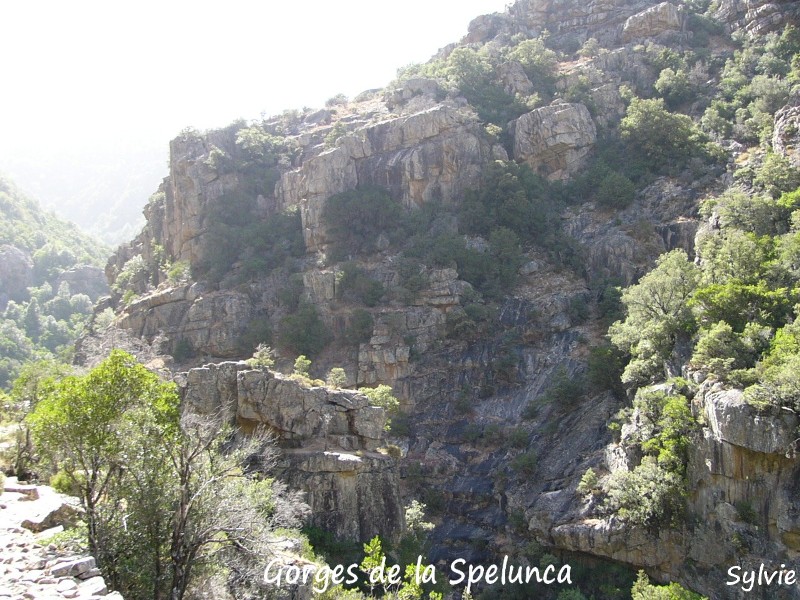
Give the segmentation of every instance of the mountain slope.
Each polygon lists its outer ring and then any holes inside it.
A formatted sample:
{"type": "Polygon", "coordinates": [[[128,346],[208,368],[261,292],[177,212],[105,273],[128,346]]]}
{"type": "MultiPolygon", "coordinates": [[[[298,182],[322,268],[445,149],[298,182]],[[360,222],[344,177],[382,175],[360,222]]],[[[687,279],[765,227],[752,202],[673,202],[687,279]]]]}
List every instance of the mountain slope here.
{"type": "Polygon", "coordinates": [[[8,179],[0,177],[0,322],[0,387],[6,387],[13,379],[21,364],[36,357],[68,351],[92,310],[94,301],[109,290],[99,266],[109,253],[109,249],[74,226],[41,209],[37,202],[24,194],[8,179]]]}
{"type": "MultiPolygon", "coordinates": [[[[544,550],[591,554],[677,580],[712,597],[744,597],[741,589],[726,596],[726,569],[733,563],[776,562],[798,554],[796,419],[793,401],[795,255],[800,69],[797,4],[683,3],[625,2],[554,3],[522,0],[501,13],[475,19],[467,36],[426,63],[406,69],[384,90],[332,101],[325,109],[293,113],[202,134],[188,131],[171,143],[170,173],[147,209],[144,232],[113,256],[106,270],[116,287],[117,324],[150,341],[164,332],[181,369],[212,359],[246,357],[260,341],[277,346],[279,366],[288,367],[298,353],[312,356],[317,376],[341,365],[350,385],[390,384],[403,401],[403,415],[393,421],[406,497],[423,497],[436,517],[431,558],[445,563],[459,556],[476,563],[505,553],[525,562],[545,560],[544,550]],[[743,402],[741,389],[767,384],[770,403],[743,402]]],[[[798,598],[796,589],[778,589],[769,597],[798,598]]],[[[609,598],[585,577],[580,588],[609,598]]]]}

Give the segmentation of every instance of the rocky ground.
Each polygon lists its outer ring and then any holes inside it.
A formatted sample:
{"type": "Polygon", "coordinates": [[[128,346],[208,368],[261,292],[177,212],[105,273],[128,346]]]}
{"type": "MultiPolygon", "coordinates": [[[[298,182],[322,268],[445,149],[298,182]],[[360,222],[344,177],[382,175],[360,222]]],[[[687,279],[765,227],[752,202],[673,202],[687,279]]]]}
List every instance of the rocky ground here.
{"type": "Polygon", "coordinates": [[[31,599],[60,599],[64,598],[90,600],[103,597],[112,600],[121,600],[122,596],[114,591],[110,594],[92,556],[69,553],[46,541],[72,521],[78,513],[70,498],[57,493],[52,488],[45,486],[21,485],[13,478],[7,478],[5,488],[0,498],[0,599],[26,600],[31,599]]]}

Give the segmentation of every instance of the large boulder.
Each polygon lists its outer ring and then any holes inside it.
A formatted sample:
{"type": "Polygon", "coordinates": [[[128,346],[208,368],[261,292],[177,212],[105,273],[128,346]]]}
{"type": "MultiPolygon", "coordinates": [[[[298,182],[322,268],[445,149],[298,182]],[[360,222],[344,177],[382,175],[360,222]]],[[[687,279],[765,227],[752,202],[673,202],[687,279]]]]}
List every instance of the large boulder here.
{"type": "Polygon", "coordinates": [[[625,42],[642,39],[656,37],[666,32],[680,31],[682,26],[682,13],[676,6],[668,2],[662,2],[628,18],[624,23],[622,37],[625,42]]]}
{"type": "Polygon", "coordinates": [[[513,158],[519,162],[526,162],[533,170],[541,173],[551,180],[566,180],[584,166],[596,140],[596,127],[587,108],[582,104],[563,103],[539,108],[521,116],[510,124],[513,141],[513,158]]]}
{"type": "Polygon", "coordinates": [[[729,389],[709,392],[704,395],[704,408],[709,427],[716,439],[756,452],[767,454],[777,453],[784,454],[792,448],[795,442],[798,419],[796,413],[775,408],[768,410],[760,410],[745,402],[742,391],[737,389],[729,389]]]}

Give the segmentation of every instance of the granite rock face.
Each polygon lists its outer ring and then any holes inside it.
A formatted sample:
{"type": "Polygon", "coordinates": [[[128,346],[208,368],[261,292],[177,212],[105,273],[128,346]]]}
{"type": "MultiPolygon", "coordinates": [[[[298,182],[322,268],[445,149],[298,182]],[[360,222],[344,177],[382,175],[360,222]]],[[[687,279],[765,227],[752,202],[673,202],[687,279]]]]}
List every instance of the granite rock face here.
{"type": "Polygon", "coordinates": [[[276,189],[277,199],[282,206],[300,205],[306,246],[309,253],[324,248],[325,236],[321,216],[325,201],[332,195],[366,185],[376,185],[384,188],[407,207],[415,207],[436,200],[451,204],[466,188],[477,181],[483,167],[491,158],[493,150],[474,115],[454,107],[443,104],[413,115],[387,120],[358,129],[340,139],[335,148],[309,159],[298,169],[284,174],[276,189]]]}
{"type": "Polygon", "coordinates": [[[0,309],[4,309],[9,300],[20,301],[28,297],[27,288],[33,283],[33,261],[27,253],[14,246],[3,244],[0,248],[0,309]]]}
{"type": "Polygon", "coordinates": [[[281,452],[278,468],[279,476],[292,487],[306,492],[306,501],[312,509],[312,524],[322,527],[341,538],[356,541],[366,541],[377,535],[394,540],[404,526],[397,467],[393,459],[377,450],[385,441],[384,425],[386,417],[383,409],[370,405],[367,397],[356,391],[316,387],[265,369],[250,369],[245,362],[225,362],[192,369],[178,379],[187,409],[203,414],[215,414],[220,411],[247,432],[263,425],[276,434],[281,452]]]}
{"type": "Polygon", "coordinates": [[[508,8],[507,13],[479,17],[470,24],[469,32],[464,41],[473,42],[486,42],[493,39],[505,39],[519,33],[532,37],[536,37],[546,30],[551,36],[555,44],[578,41],[582,42],[593,36],[602,45],[607,46],[621,41],[623,28],[628,18],[647,9],[657,2],[650,0],[591,0],[587,2],[576,0],[519,0],[508,8]]]}
{"type": "Polygon", "coordinates": [[[682,26],[682,15],[678,7],[668,2],[663,2],[629,17],[624,23],[622,37],[623,41],[630,41],[656,37],[665,32],[680,31],[682,26]]]}
{"type": "Polygon", "coordinates": [[[793,0],[721,0],[716,6],[714,17],[727,25],[732,30],[742,29],[751,35],[762,35],[772,31],[780,31],[786,25],[800,18],[800,8],[793,0]]]}
{"type": "Polygon", "coordinates": [[[800,168],[800,93],[796,93],[785,107],[779,110],[775,115],[772,142],[773,151],[784,155],[796,168],[800,168]]]}
{"type": "Polygon", "coordinates": [[[160,334],[176,342],[183,340],[196,352],[221,357],[232,357],[240,355],[243,350],[240,345],[241,336],[245,333],[253,317],[252,304],[248,295],[235,290],[205,291],[202,286],[195,284],[160,290],[132,302],[119,317],[117,322],[120,327],[149,342],[160,334]]]}
{"type": "Polygon", "coordinates": [[[584,166],[596,140],[596,128],[587,108],[582,104],[572,104],[564,103],[537,109],[520,117],[510,125],[514,142],[513,156],[516,161],[526,163],[536,172],[542,173],[552,180],[566,180],[584,166]]]}

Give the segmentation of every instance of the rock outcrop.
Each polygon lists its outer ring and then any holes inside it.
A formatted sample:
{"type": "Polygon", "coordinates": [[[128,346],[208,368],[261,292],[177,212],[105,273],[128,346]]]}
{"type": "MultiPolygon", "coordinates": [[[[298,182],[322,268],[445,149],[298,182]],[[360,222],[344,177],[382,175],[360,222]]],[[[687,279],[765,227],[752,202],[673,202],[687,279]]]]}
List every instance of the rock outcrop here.
{"type": "Polygon", "coordinates": [[[716,6],[714,17],[727,25],[732,31],[742,29],[751,35],[762,35],[772,31],[780,31],[785,25],[796,21],[800,16],[800,7],[792,0],[721,0],[716,6]]]}
{"type": "MultiPolygon", "coordinates": [[[[536,37],[546,30],[550,35],[555,45],[582,42],[591,37],[596,38],[604,47],[625,41],[623,30],[628,19],[645,11],[658,3],[652,0],[591,0],[587,2],[576,0],[559,1],[549,0],[519,0],[507,8],[507,13],[482,16],[473,20],[464,41],[468,43],[487,42],[494,39],[507,39],[517,34],[536,37]]],[[[659,27],[666,25],[666,29],[641,30],[651,35],[672,30],[673,21],[663,21],[660,17],[652,22],[659,27]]]]}
{"type": "Polygon", "coordinates": [[[190,351],[220,357],[236,357],[244,351],[239,341],[253,319],[253,307],[248,295],[235,290],[207,291],[202,285],[195,284],[163,289],[145,296],[131,303],[118,319],[119,326],[132,332],[135,336],[151,342],[161,334],[176,343],[183,341],[190,351]]]}
{"type": "Polygon", "coordinates": [[[582,104],[573,104],[563,103],[537,109],[518,118],[510,126],[513,139],[513,158],[519,162],[525,162],[536,172],[540,172],[552,180],[566,180],[584,166],[596,140],[596,128],[587,108],[582,104]]]}
{"type": "Polygon", "coordinates": [[[379,185],[408,207],[418,207],[435,199],[450,204],[466,189],[477,181],[483,167],[500,149],[493,149],[476,118],[468,111],[444,104],[422,112],[365,126],[339,139],[336,147],[309,159],[298,169],[284,174],[275,191],[281,207],[300,205],[306,248],[310,253],[324,248],[325,238],[321,217],[325,201],[332,195],[366,185],[379,185]]]}
{"type": "MultiPolygon", "coordinates": [[[[614,519],[583,518],[563,511],[569,504],[562,492],[553,492],[543,506],[541,498],[528,513],[531,529],[550,539],[556,546],[575,551],[590,549],[595,554],[647,568],[650,573],[664,579],[690,582],[692,588],[712,598],[749,598],[747,591],[727,587],[728,569],[733,564],[758,571],[760,563],[779,564],[800,556],[800,503],[797,499],[800,465],[796,458],[798,416],[792,412],[779,409],[758,410],[744,402],[741,390],[724,390],[717,384],[704,384],[694,401],[694,409],[706,425],[691,446],[688,468],[689,513],[704,517],[690,526],[653,532],[628,526],[614,519]],[[728,590],[727,595],[721,595],[719,590],[728,590]],[[553,519],[561,510],[562,518],[553,519]]],[[[608,447],[606,465],[611,471],[626,467],[628,459],[620,456],[620,447],[613,443],[608,447]]],[[[790,587],[770,589],[770,599],[798,599],[798,590],[790,587]]],[[[623,437],[635,434],[635,428],[623,432],[623,437]]]]}
{"type": "Polygon", "coordinates": [[[33,263],[30,255],[16,247],[7,244],[0,246],[0,310],[4,310],[9,300],[20,301],[28,298],[27,287],[33,284],[33,263]]]}
{"type": "Polygon", "coordinates": [[[53,287],[56,291],[64,282],[68,285],[71,294],[85,294],[95,301],[100,297],[109,294],[109,288],[107,280],[103,270],[98,267],[87,265],[81,265],[65,271],[58,276],[53,287]]]}
{"type": "Polygon", "coordinates": [[[774,151],[786,157],[796,168],[800,168],[800,93],[796,93],[787,105],[776,113],[774,121],[774,127],[772,139],[772,146],[774,151]]]}
{"type": "MultiPolygon", "coordinates": [[[[283,137],[275,190],[251,191],[244,168],[223,169],[216,161],[235,155],[235,128],[206,135],[184,135],[173,143],[170,176],[149,208],[146,231],[111,261],[110,276],[137,253],[150,260],[161,246],[168,260],[185,260],[195,267],[212,252],[206,232],[224,197],[245,191],[254,202],[253,220],[299,206],[305,248],[271,272],[238,278],[248,257],[240,254],[220,281],[159,288],[119,310],[118,324],[149,341],[161,333],[213,358],[238,358],[250,352],[239,341],[263,320],[278,332],[290,306],[309,304],[336,340],[314,357],[316,370],[342,365],[351,384],[391,384],[405,411],[392,440],[397,463],[378,450],[386,443],[382,414],[356,392],[317,387],[239,362],[209,364],[180,376],[186,406],[205,414],[221,410],[245,432],[265,424],[279,438],[281,478],[306,492],[315,524],[349,540],[394,536],[402,526],[401,496],[434,498],[442,515],[433,534],[432,561],[465,558],[476,563],[507,547],[533,538],[558,550],[605,557],[719,597],[725,564],[798,557],[797,461],[791,455],[793,415],[754,411],[734,392],[703,388],[693,407],[706,426],[695,443],[689,467],[692,490],[688,506],[701,522],[653,534],[616,519],[598,519],[574,488],[589,466],[606,472],[630,466],[634,458],[613,442],[607,424],[625,403],[620,393],[592,389],[545,401],[559,382],[583,382],[589,357],[604,341],[600,299],[616,285],[636,282],[665,250],[694,250],[699,201],[719,193],[731,176],[695,160],[681,173],[646,179],[626,208],[605,206],[584,179],[576,186],[552,186],[553,197],[570,194],[560,215],[556,244],[539,248],[539,240],[525,239],[515,287],[482,296],[464,279],[469,268],[442,249],[440,262],[402,254],[386,232],[374,232],[374,254],[349,257],[362,277],[379,284],[380,299],[367,300],[343,289],[343,265],[332,260],[321,213],[331,195],[370,185],[381,186],[410,212],[436,202],[452,207],[466,199],[489,161],[512,158],[553,181],[567,181],[587,165],[596,146],[626,113],[621,85],[649,98],[662,67],[658,43],[693,41],[689,5],[650,0],[518,0],[507,12],[475,19],[464,42],[479,45],[496,60],[493,83],[511,96],[554,95],[554,102],[513,119],[500,137],[482,123],[454,83],[414,76],[383,92],[370,92],[347,106],[304,112],[289,122],[262,121],[263,131],[283,137]],[[539,36],[547,29],[547,44],[564,52],[555,88],[543,90],[505,51],[520,39],[539,36]],[[358,311],[369,320],[355,341],[344,334],[358,311]],[[736,509],[751,502],[758,523],[745,523],[736,509]],[[523,533],[508,524],[517,517],[528,529],[523,533]],[[589,36],[599,41],[576,53],[589,36]]],[[[732,30],[774,28],[770,3],[722,1],[717,11],[732,30]]],[[[776,116],[773,149],[796,160],[798,117],[794,100],[776,116]]],[[[431,234],[458,234],[457,216],[444,215],[425,225],[431,234]]],[[[714,60],[728,55],[730,41],[707,31],[714,60]]],[[[488,235],[463,237],[469,250],[488,251],[488,235]]],[[[699,119],[700,104],[680,109],[699,119]]],[[[445,59],[457,44],[439,51],[445,59]]]]}
{"type": "Polygon", "coordinates": [[[357,541],[366,541],[377,535],[393,540],[403,528],[403,514],[399,493],[398,474],[394,459],[376,450],[384,441],[385,412],[382,408],[371,406],[365,395],[352,390],[338,390],[315,386],[263,369],[250,369],[245,362],[228,362],[192,369],[180,378],[180,385],[187,408],[202,414],[213,414],[221,411],[246,432],[263,425],[276,434],[281,453],[278,469],[280,477],[292,487],[306,491],[306,501],[312,509],[312,523],[324,528],[340,538],[357,541]]]}
{"type": "Polygon", "coordinates": [[[628,18],[623,27],[622,39],[626,42],[649,38],[654,38],[666,32],[680,31],[682,27],[682,15],[678,7],[668,2],[662,2],[628,18]]]}

